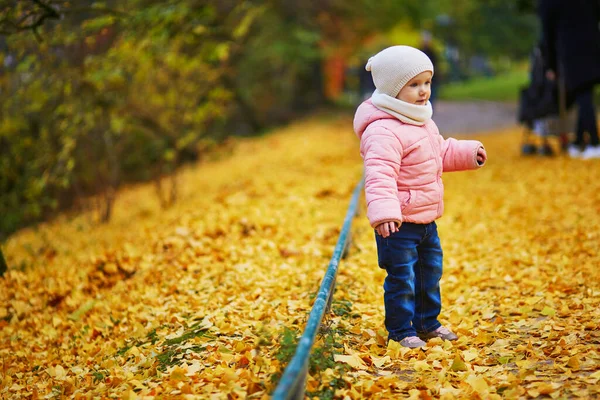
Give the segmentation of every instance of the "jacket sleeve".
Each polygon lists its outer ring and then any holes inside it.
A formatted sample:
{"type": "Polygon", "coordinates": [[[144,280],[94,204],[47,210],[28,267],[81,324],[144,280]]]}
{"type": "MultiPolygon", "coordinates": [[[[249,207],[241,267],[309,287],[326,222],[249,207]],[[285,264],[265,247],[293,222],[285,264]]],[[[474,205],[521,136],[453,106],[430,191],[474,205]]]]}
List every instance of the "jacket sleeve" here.
{"type": "Polygon", "coordinates": [[[398,197],[397,181],[402,155],[402,149],[398,138],[391,132],[384,128],[375,127],[366,130],[361,140],[361,154],[364,160],[365,172],[365,191],[367,206],[367,216],[372,227],[374,228],[381,223],[388,221],[402,222],[401,206],[398,197]]]}
{"type": "Polygon", "coordinates": [[[484,165],[477,162],[477,151],[484,146],[481,142],[474,140],[459,140],[452,138],[445,139],[441,136],[439,136],[441,143],[443,163],[443,171],[448,172],[469,170],[481,168],[484,165]]]}

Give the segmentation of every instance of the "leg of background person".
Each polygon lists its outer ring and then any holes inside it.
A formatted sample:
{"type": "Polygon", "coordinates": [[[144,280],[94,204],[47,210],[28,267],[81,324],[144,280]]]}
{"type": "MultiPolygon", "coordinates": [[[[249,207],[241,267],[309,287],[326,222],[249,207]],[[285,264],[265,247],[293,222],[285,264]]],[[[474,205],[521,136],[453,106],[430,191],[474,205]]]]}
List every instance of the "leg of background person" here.
{"type": "Polygon", "coordinates": [[[594,146],[600,146],[600,140],[598,130],[598,124],[597,119],[596,108],[594,102],[594,87],[589,89],[590,96],[590,100],[589,104],[590,108],[589,113],[590,111],[590,130],[589,132],[591,144],[594,146]]]}
{"type": "Polygon", "coordinates": [[[598,131],[595,110],[593,102],[593,88],[586,89],[588,90],[583,91],[577,95],[578,112],[577,129],[577,145],[584,145],[584,136],[586,132],[588,133],[591,146],[598,146],[600,143],[598,135],[598,131]]]}

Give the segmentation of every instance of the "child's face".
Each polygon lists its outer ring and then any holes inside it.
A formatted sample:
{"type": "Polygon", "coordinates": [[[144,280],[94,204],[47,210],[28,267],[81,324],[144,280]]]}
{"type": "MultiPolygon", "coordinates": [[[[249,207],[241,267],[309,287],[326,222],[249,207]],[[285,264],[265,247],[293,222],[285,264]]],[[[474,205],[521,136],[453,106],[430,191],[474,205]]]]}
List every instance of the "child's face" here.
{"type": "Polygon", "coordinates": [[[413,78],[402,88],[396,98],[407,103],[419,105],[426,105],[431,93],[432,71],[424,71],[413,78]]]}

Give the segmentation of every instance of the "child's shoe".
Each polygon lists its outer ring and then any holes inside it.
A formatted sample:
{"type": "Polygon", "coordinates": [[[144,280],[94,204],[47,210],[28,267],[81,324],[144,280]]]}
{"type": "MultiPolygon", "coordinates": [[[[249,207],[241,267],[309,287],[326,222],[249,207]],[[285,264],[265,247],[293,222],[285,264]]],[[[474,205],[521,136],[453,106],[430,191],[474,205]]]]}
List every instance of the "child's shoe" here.
{"type": "Polygon", "coordinates": [[[414,348],[418,348],[423,347],[427,344],[417,336],[408,336],[410,337],[406,337],[399,342],[403,347],[414,348]]]}
{"type": "Polygon", "coordinates": [[[419,339],[426,340],[438,337],[444,340],[453,341],[458,339],[458,336],[451,331],[447,327],[441,326],[435,330],[431,332],[423,333],[419,333],[419,339]]]}

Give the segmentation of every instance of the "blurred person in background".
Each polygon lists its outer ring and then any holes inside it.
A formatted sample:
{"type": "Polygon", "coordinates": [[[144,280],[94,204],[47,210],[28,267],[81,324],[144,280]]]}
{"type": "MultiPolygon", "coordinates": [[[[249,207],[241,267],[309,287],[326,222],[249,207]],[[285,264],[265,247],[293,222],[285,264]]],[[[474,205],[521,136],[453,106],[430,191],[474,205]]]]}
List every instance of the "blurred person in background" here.
{"type": "MultiPolygon", "coordinates": [[[[439,68],[438,62],[439,60],[437,52],[433,46],[431,33],[427,31],[423,31],[421,37],[421,43],[420,50],[428,56],[432,63],[435,68],[439,68]]],[[[429,101],[433,107],[437,98],[437,94],[439,89],[439,72],[438,74],[438,78],[431,83],[431,95],[429,101]]]]}
{"type": "Polygon", "coordinates": [[[600,158],[600,144],[593,94],[594,87],[600,80],[600,2],[589,0],[540,0],[538,4],[538,12],[541,24],[544,43],[543,54],[547,71],[546,76],[552,80],[558,79],[566,92],[563,98],[573,96],[578,106],[578,112],[575,141],[569,145],[568,151],[570,156],[584,159],[595,158],[600,158]],[[590,140],[586,142],[586,132],[590,140]]]}
{"type": "Polygon", "coordinates": [[[376,88],[375,87],[372,77],[371,72],[363,68],[359,68],[359,81],[361,102],[366,100],[370,98],[376,88]]]}

